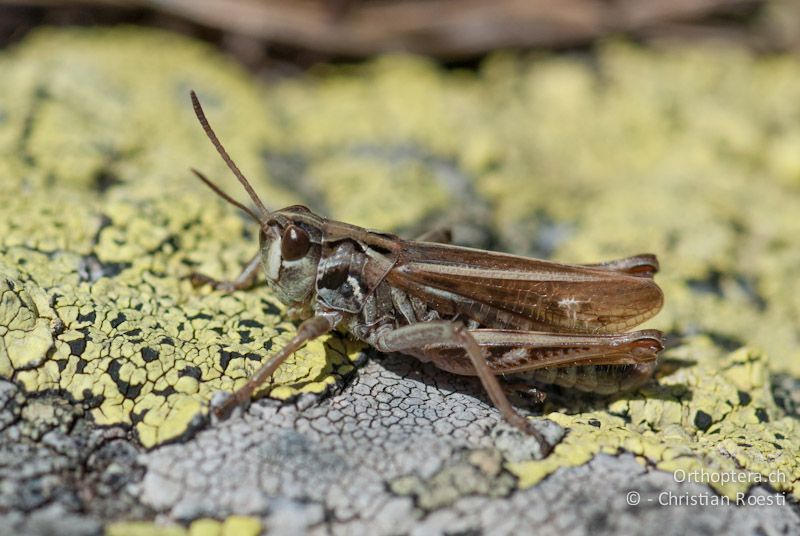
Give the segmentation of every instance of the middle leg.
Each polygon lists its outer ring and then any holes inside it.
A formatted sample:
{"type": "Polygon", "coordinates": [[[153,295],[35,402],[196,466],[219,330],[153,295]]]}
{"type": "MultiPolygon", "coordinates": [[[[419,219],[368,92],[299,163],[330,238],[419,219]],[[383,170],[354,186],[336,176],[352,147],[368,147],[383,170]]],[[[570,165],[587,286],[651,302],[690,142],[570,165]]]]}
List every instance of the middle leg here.
{"type": "Polygon", "coordinates": [[[273,375],[280,365],[291,355],[308,342],[330,332],[341,320],[341,315],[336,313],[318,315],[308,319],[299,326],[296,335],[284,346],[267,361],[249,378],[247,382],[224,401],[213,409],[218,418],[224,419],[228,417],[234,408],[246,405],[257,388],[273,375]]]}

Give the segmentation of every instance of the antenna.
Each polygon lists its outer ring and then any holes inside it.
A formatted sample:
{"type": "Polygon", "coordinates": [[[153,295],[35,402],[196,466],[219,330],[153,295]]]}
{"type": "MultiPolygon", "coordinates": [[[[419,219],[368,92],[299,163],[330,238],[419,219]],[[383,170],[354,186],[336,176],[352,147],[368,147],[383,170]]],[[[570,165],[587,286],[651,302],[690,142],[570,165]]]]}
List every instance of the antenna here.
{"type": "Polygon", "coordinates": [[[203,174],[194,168],[190,168],[193,173],[211,189],[218,195],[231,204],[237,207],[246,213],[261,226],[262,223],[258,216],[250,209],[244,205],[232,198],[203,174]]]}
{"type": "MultiPolygon", "coordinates": [[[[191,90],[190,93],[195,113],[206,134],[216,149],[227,165],[245,189],[263,217],[263,221],[267,219],[270,213],[264,205],[248,181],[233,161],[224,148],[210,125],[194,90],[191,90]]],[[[231,198],[215,185],[201,174],[194,170],[192,171],[219,195],[236,206],[243,209],[257,221],[261,222],[253,212],[231,198]]]]}

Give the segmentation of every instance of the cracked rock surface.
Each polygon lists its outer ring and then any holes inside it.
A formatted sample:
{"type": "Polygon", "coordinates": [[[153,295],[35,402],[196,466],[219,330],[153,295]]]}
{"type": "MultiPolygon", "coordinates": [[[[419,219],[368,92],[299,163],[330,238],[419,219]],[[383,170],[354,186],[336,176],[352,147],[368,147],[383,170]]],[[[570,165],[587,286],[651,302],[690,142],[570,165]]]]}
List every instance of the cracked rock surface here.
{"type": "MultiPolygon", "coordinates": [[[[475,404],[476,385],[436,374],[426,368],[425,373],[405,356],[390,356],[380,363],[370,362],[353,383],[337,395],[318,403],[301,397],[294,406],[275,402],[256,404],[243,418],[227,421],[201,433],[188,445],[169,445],[141,457],[148,470],[139,495],[145,503],[180,520],[204,516],[221,517],[231,513],[268,514],[273,508],[273,497],[295,502],[326,516],[326,523],[340,530],[377,530],[392,534],[399,520],[417,517],[415,504],[429,510],[440,508],[465,495],[509,496],[515,488],[515,479],[502,466],[504,456],[528,459],[538,456],[539,444],[499,421],[496,412],[484,403],[475,404]]],[[[545,436],[554,444],[562,433],[557,424],[546,427],[545,436]]]]}
{"type": "Polygon", "coordinates": [[[354,68],[327,67],[265,87],[208,47],[170,34],[130,28],[42,31],[0,56],[0,432],[0,534],[389,534],[557,534],[634,534],[711,532],[789,534],[800,532],[800,428],[798,414],[800,260],[796,243],[800,197],[800,64],[791,57],[754,58],[744,51],[705,49],[654,51],[616,43],[597,50],[591,60],[503,55],[489,58],[474,72],[447,71],[418,58],[388,56],[354,68]],[[301,202],[328,217],[411,236],[442,225],[452,226],[458,243],[573,262],[593,262],[651,250],[659,255],[666,305],[649,326],[669,333],[653,382],[630,394],[599,399],[552,388],[542,406],[519,394],[511,399],[557,447],[543,460],[537,444],[502,422],[475,380],[447,374],[402,355],[379,355],[337,333],[308,345],[283,365],[249,408],[220,423],[208,416],[211,399],[235,388],[296,330],[281,303],[264,287],[229,294],[191,287],[185,276],[194,270],[229,278],[253,255],[257,238],[251,223],[199,185],[185,169],[196,166],[241,199],[195,121],[186,95],[195,88],[230,152],[271,208],[301,202]]]}
{"type": "MultiPolygon", "coordinates": [[[[535,529],[544,533],[649,534],[654,526],[665,526],[667,535],[706,531],[747,534],[760,531],[789,534],[800,528],[800,516],[767,487],[757,487],[738,501],[765,501],[756,513],[716,494],[703,484],[677,481],[671,474],[642,467],[630,454],[618,458],[601,454],[582,467],[560,470],[536,487],[518,491],[514,477],[503,467],[503,460],[534,457],[539,446],[499,422],[489,406],[474,406],[475,384],[448,381],[433,369],[414,367],[405,356],[392,356],[364,366],[355,382],[341,393],[308,407],[301,398],[296,405],[258,403],[246,415],[202,432],[187,444],[167,446],[139,458],[147,470],[138,496],[148,506],[178,520],[240,513],[262,517],[270,534],[354,534],[429,534],[462,533],[517,534],[535,529]],[[707,508],[695,512],[669,503],[690,499],[707,508]],[[638,494],[640,509],[627,503],[632,494],[638,494]],[[412,378],[420,384],[409,388],[407,378],[412,378]]],[[[548,440],[560,436],[558,427],[548,427],[548,440]]]]}

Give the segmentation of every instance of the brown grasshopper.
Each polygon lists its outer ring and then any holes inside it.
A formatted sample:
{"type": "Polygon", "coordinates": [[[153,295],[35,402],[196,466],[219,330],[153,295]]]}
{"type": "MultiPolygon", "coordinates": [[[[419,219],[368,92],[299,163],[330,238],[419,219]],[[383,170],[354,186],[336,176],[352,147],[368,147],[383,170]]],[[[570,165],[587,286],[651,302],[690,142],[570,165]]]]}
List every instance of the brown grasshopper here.
{"type": "Polygon", "coordinates": [[[448,233],[438,232],[411,240],[320,217],[299,204],[269,212],[221,144],[207,120],[195,93],[190,93],[195,112],[211,142],[252,199],[255,212],[230,197],[197,170],[191,170],[218,195],[247,214],[259,225],[259,251],[234,281],[219,281],[200,274],[191,274],[192,282],[230,291],[251,287],[262,264],[267,282],[295,319],[303,319],[295,336],[214,411],[222,418],[238,405],[247,405],[253,393],[290,355],[309,341],[338,328],[382,352],[403,352],[451,373],[478,377],[495,406],[509,423],[534,436],[546,452],[549,448],[539,431],[513,408],[496,376],[513,375],[521,380],[551,383],[593,393],[610,394],[639,386],[653,374],[658,353],[663,349],[662,333],[656,330],[624,332],[657,314],[664,298],[653,278],[659,267],[655,255],[644,254],[598,264],[572,265],[450,245],[448,233]]]}

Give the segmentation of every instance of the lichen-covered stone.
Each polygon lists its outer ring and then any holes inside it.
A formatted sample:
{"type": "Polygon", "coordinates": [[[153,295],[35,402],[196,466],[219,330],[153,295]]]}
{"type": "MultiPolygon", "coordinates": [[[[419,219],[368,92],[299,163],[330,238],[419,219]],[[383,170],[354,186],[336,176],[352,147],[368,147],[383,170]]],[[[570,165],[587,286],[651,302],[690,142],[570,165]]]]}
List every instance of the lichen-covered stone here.
{"type": "MultiPolygon", "coordinates": [[[[699,527],[725,528],[735,533],[798,531],[800,521],[790,508],[679,510],[655,507],[659,490],[734,500],[740,496],[800,499],[797,413],[791,392],[800,371],[798,223],[794,213],[800,201],[800,62],[791,57],[754,57],[743,51],[706,48],[654,52],[614,43],[598,49],[593,67],[579,59],[504,54],[489,58],[476,72],[446,71],[420,59],[392,55],[358,67],[326,67],[263,87],[206,46],[165,33],[125,28],[42,31],[0,56],[0,375],[0,432],[0,529],[42,534],[61,521],[63,533],[153,534],[298,533],[491,531],[503,535],[528,530],[586,533],[600,518],[609,532],[636,532],[654,522],[683,534],[699,527]],[[188,166],[200,168],[238,198],[245,199],[197,125],[187,95],[195,88],[224,143],[270,207],[302,201],[326,216],[411,236],[435,225],[453,225],[458,242],[582,263],[651,251],[659,254],[666,306],[649,325],[670,333],[655,381],[632,394],[600,400],[554,389],[542,409],[541,428],[559,446],[543,461],[534,443],[503,423],[473,380],[456,378],[397,355],[364,366],[363,351],[339,333],[309,345],[288,361],[258,394],[269,397],[226,423],[208,422],[207,407],[213,393],[235,389],[296,328],[267,288],[229,294],[193,288],[183,277],[193,270],[231,278],[256,250],[254,226],[192,178],[188,166]],[[678,483],[668,474],[746,475],[732,482],[678,483]],[[656,502],[637,510],[626,506],[624,494],[636,490],[656,502]]],[[[529,401],[517,398],[518,407],[537,410],[529,401]]]]}

